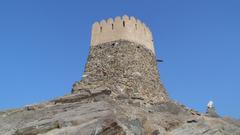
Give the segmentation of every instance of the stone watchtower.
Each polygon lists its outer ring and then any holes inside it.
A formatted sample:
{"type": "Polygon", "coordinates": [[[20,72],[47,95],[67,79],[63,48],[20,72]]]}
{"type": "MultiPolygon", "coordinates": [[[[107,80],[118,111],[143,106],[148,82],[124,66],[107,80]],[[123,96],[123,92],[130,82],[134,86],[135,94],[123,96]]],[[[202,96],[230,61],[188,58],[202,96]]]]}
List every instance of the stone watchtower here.
{"type": "Polygon", "coordinates": [[[73,85],[72,93],[76,93],[81,92],[81,90],[93,91],[106,90],[111,90],[111,96],[115,99],[120,97],[135,98],[139,98],[148,102],[163,102],[168,100],[167,94],[160,80],[157,65],[153,43],[152,33],[146,25],[133,17],[129,17],[125,15],[126,16],[121,17],[117,17],[113,20],[114,19],[103,20],[99,23],[100,22],[94,22],[92,29],[91,45],[87,63],[85,69],[84,74],[81,81],[77,82],[73,85]]]}

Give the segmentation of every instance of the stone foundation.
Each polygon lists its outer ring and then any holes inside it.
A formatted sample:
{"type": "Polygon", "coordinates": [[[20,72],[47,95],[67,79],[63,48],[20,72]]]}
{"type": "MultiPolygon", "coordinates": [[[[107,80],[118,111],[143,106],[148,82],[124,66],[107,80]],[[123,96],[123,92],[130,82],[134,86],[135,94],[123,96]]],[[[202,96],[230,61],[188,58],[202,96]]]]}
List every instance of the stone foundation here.
{"type": "Polygon", "coordinates": [[[84,92],[89,91],[87,92],[102,90],[111,90],[111,95],[114,99],[119,98],[138,98],[145,101],[150,102],[163,102],[168,100],[167,94],[160,80],[155,56],[152,51],[137,43],[124,40],[118,40],[110,42],[101,44],[95,46],[91,46],[90,52],[86,66],[84,74],[81,81],[77,82],[73,85],[72,93],[84,92]]]}

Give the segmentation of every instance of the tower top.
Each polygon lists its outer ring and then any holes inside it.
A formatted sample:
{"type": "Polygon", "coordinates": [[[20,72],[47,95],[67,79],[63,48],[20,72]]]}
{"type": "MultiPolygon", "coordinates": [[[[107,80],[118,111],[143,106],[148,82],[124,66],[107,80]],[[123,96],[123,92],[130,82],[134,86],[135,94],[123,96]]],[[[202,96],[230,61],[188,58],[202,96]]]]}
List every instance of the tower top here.
{"type": "Polygon", "coordinates": [[[138,43],[142,45],[153,52],[154,54],[154,50],[152,34],[148,27],[143,23],[139,20],[134,18],[135,17],[129,17],[126,15],[122,16],[124,17],[118,17],[120,16],[115,17],[115,19],[110,18],[106,20],[102,20],[101,22],[95,22],[92,27],[91,46],[95,46],[104,43],[117,40],[126,40],[138,43]]]}

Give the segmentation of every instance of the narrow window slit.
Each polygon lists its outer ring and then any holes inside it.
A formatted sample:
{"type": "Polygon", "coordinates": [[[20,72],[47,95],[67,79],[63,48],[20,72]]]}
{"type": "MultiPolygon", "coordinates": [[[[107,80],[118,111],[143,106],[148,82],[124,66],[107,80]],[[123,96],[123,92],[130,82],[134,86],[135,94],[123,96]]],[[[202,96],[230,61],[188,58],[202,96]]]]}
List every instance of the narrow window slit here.
{"type": "Polygon", "coordinates": [[[123,21],[123,27],[125,27],[125,21],[123,21]]]}
{"type": "Polygon", "coordinates": [[[102,32],[102,25],[100,28],[100,32],[102,32]]]}
{"type": "Polygon", "coordinates": [[[112,24],[112,31],[114,28],[114,24],[112,24]]]}
{"type": "Polygon", "coordinates": [[[135,28],[137,31],[137,24],[135,24],[135,28]]]}

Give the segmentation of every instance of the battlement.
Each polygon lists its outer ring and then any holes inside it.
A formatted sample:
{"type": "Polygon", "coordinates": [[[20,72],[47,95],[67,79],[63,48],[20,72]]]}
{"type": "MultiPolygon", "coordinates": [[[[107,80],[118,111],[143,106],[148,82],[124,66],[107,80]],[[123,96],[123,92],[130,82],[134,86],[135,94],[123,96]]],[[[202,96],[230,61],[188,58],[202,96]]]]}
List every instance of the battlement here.
{"type": "Polygon", "coordinates": [[[92,27],[91,46],[95,46],[104,43],[117,40],[126,40],[135,42],[143,45],[154,53],[153,41],[152,34],[148,27],[143,23],[139,20],[132,17],[129,18],[127,15],[122,16],[124,17],[119,17],[119,16],[114,19],[110,18],[106,20],[102,20],[101,22],[95,22],[92,27]]]}

